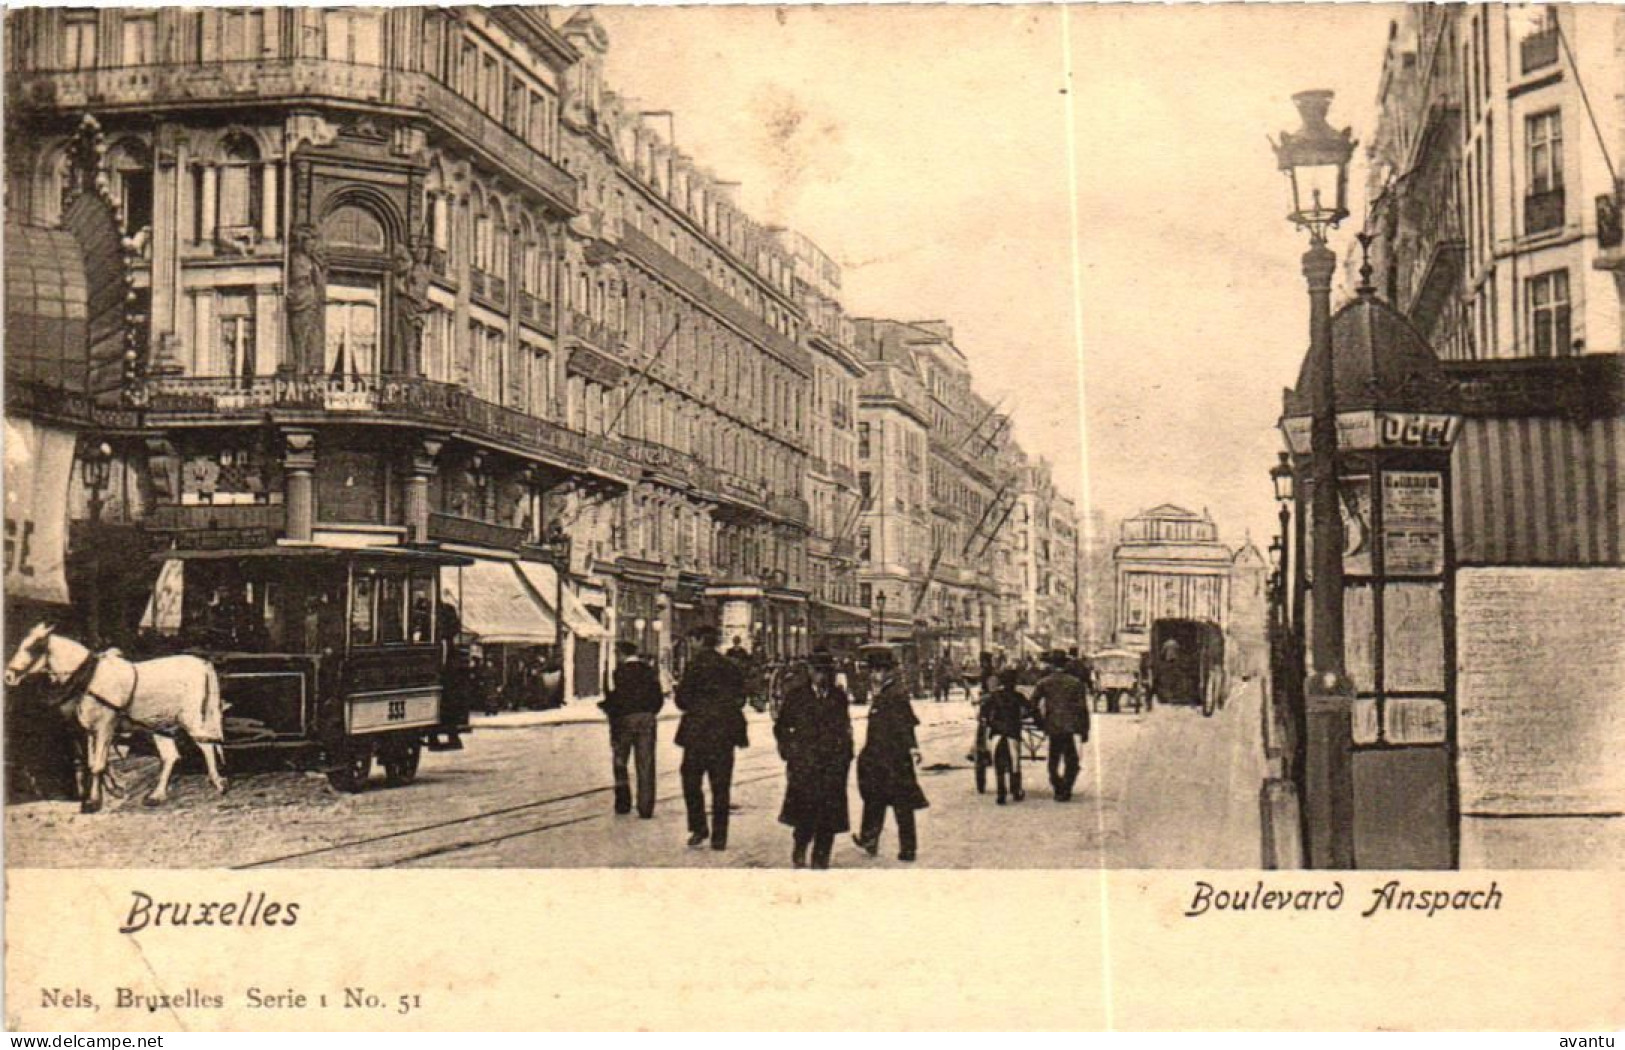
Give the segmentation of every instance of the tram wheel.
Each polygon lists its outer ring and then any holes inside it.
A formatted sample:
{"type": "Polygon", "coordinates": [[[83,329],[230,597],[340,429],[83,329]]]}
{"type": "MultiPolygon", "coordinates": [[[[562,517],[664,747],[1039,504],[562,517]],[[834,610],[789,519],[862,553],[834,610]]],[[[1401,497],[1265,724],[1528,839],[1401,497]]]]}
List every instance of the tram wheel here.
{"type": "Polygon", "coordinates": [[[421,756],[421,745],[414,741],[390,750],[380,756],[385,772],[387,784],[392,787],[410,784],[415,779],[421,756]]]}
{"type": "Polygon", "coordinates": [[[371,747],[363,744],[351,744],[342,748],[335,757],[337,762],[326,771],[329,782],[335,789],[345,793],[359,793],[363,791],[370,776],[373,756],[371,747]]]}

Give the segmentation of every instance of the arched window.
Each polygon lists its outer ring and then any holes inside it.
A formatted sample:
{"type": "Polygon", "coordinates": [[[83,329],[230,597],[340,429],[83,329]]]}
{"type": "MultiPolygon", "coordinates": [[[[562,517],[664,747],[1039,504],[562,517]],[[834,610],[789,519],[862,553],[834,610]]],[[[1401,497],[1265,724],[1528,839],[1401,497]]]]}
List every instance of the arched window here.
{"type": "Polygon", "coordinates": [[[476,210],[474,221],[474,249],[473,268],[488,275],[491,271],[493,251],[492,221],[490,215],[481,210],[476,210]]]}
{"type": "Polygon", "coordinates": [[[485,268],[487,273],[500,280],[506,280],[509,274],[510,235],[505,210],[500,200],[493,198],[490,206],[491,216],[490,251],[489,266],[485,268]]]}
{"type": "Polygon", "coordinates": [[[386,238],[384,228],[377,216],[368,209],[357,205],[343,205],[332,212],[323,223],[323,240],[328,246],[381,252],[386,248],[386,238]]]}

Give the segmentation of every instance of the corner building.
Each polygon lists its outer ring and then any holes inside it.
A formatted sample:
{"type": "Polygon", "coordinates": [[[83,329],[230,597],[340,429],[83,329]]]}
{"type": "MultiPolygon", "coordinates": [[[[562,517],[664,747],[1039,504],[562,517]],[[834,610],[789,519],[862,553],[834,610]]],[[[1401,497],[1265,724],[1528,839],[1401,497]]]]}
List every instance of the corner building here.
{"type": "MultiPolygon", "coordinates": [[[[7,218],[48,227],[60,221],[71,148],[86,113],[99,124],[98,162],[116,203],[147,332],[128,395],[142,409],[139,425],[107,433],[136,487],[127,514],[154,550],[208,533],[213,544],[252,546],[281,540],[352,544],[434,543],[477,556],[475,573],[523,571],[510,612],[526,642],[557,641],[553,566],[541,541],[558,525],[572,538],[563,603],[572,694],[597,693],[607,672],[606,641],[632,637],[673,667],[684,627],[707,619],[775,654],[807,648],[808,409],[814,374],[791,254],[733,203],[733,190],[676,149],[601,80],[607,36],[587,13],[554,28],[544,10],[515,8],[245,9],[19,10],[8,14],[7,218]]],[[[854,382],[841,411],[856,416],[854,382]]]]}

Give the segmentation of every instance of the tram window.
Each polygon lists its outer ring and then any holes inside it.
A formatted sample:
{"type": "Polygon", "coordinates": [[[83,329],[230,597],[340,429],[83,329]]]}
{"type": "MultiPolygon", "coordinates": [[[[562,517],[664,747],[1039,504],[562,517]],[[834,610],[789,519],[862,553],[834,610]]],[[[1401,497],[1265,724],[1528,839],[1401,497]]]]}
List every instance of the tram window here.
{"type": "Polygon", "coordinates": [[[378,582],[379,591],[377,625],[377,641],[381,644],[399,643],[405,641],[405,623],[406,581],[404,576],[390,574],[379,577],[378,582]]]}
{"type": "Polygon", "coordinates": [[[330,653],[343,648],[344,634],[342,588],[329,581],[315,583],[303,597],[303,651],[310,653],[330,653]]]}
{"type": "Polygon", "coordinates": [[[237,646],[253,642],[261,627],[257,605],[261,594],[251,581],[245,580],[235,565],[201,563],[189,567],[185,579],[181,629],[182,637],[190,644],[213,648],[237,646]]]}
{"type": "Polygon", "coordinates": [[[373,577],[357,574],[354,583],[350,624],[350,645],[373,645],[375,634],[374,602],[376,595],[376,581],[373,577]]]}
{"type": "Polygon", "coordinates": [[[266,581],[261,584],[264,593],[263,604],[263,618],[264,640],[269,650],[281,652],[289,650],[295,640],[293,606],[292,602],[293,588],[278,582],[266,581]]]}
{"type": "Polygon", "coordinates": [[[408,641],[415,643],[428,643],[433,641],[435,579],[433,575],[419,572],[411,575],[409,585],[408,641]]]}

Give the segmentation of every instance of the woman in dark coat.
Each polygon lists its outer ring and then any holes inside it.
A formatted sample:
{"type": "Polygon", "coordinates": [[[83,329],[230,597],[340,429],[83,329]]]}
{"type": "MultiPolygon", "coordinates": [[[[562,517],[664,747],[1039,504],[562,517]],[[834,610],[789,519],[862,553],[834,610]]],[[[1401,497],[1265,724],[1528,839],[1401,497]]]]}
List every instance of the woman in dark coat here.
{"type": "Polygon", "coordinates": [[[914,811],[929,806],[914,773],[920,757],[915,731],[918,721],[910,702],[910,690],[887,653],[882,653],[870,658],[878,674],[884,675],[872,702],[864,747],[858,759],[858,785],[864,803],[860,831],[854,841],[872,857],[877,854],[887,808],[895,813],[900,845],[899,860],[909,862],[917,858],[917,839],[914,811]]]}
{"type": "Polygon", "coordinates": [[[812,846],[812,868],[828,869],[835,835],[850,828],[847,799],[847,777],[853,754],[853,740],[846,693],[835,685],[833,664],[820,667],[816,683],[805,666],[794,668],[774,731],[781,757],[786,761],[787,788],[779,820],[794,829],[792,861],[796,868],[807,867],[807,847],[812,846]]]}

